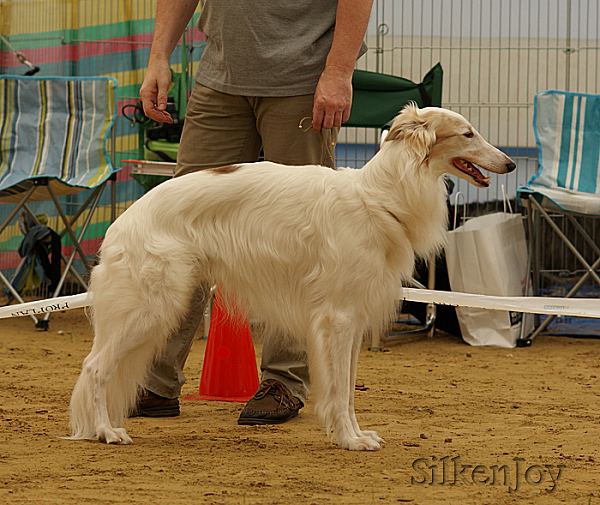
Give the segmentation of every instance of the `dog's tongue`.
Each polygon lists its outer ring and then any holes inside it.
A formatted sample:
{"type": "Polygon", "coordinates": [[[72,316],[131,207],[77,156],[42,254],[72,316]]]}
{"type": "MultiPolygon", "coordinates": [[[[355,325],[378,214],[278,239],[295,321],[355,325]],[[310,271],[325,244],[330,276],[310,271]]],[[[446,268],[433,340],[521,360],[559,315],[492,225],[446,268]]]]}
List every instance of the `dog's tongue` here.
{"type": "Polygon", "coordinates": [[[488,188],[490,181],[490,177],[484,177],[484,176],[475,165],[465,160],[455,159],[453,164],[461,171],[472,177],[474,181],[488,188]]]}
{"type": "Polygon", "coordinates": [[[474,172],[472,175],[474,180],[480,184],[485,185],[483,186],[488,187],[490,183],[491,178],[489,176],[487,177],[482,174],[474,165],[470,164],[469,164],[474,172]]]}

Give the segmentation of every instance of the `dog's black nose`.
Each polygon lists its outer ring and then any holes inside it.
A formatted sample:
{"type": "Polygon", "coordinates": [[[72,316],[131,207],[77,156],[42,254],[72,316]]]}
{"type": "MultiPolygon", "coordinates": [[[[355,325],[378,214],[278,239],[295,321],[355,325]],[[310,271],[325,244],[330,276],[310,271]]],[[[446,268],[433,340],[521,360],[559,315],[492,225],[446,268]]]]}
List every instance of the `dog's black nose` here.
{"type": "Polygon", "coordinates": [[[516,165],[515,163],[511,161],[512,162],[507,163],[506,168],[508,173],[514,171],[516,167],[516,165]]]}

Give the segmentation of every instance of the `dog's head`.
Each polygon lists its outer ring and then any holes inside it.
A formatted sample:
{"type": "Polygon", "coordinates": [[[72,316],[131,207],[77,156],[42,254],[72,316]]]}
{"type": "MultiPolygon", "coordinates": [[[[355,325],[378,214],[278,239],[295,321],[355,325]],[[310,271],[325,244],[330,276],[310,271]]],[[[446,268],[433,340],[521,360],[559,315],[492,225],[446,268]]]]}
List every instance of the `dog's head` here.
{"type": "Polygon", "coordinates": [[[408,104],[395,119],[384,142],[403,141],[405,147],[414,150],[424,164],[428,165],[438,176],[444,173],[453,174],[479,187],[489,187],[490,178],[483,175],[480,169],[499,174],[509,173],[515,169],[516,165],[510,158],[487,142],[483,138],[464,117],[457,113],[444,109],[431,107],[420,109],[414,104],[408,104]]]}

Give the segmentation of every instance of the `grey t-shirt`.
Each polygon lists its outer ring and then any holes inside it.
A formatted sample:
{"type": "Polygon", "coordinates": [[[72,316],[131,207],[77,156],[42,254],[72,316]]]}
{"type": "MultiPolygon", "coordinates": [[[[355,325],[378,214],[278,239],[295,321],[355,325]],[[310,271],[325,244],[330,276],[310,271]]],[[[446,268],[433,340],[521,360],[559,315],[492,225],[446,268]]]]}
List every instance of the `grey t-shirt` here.
{"type": "Polygon", "coordinates": [[[205,0],[198,24],[198,29],[207,36],[207,43],[195,76],[196,81],[214,90],[230,94],[249,96],[294,96],[314,93],[332,43],[338,0],[205,0]]]}

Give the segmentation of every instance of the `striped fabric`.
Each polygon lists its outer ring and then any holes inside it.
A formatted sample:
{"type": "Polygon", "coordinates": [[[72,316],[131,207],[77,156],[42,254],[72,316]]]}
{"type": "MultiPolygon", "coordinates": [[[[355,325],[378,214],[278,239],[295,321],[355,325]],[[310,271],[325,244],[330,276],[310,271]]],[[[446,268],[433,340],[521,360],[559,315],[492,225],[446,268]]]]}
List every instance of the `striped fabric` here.
{"type": "Polygon", "coordinates": [[[526,188],[519,188],[519,195],[537,194],[539,201],[559,209],[585,215],[600,215],[600,95],[595,95],[557,91],[543,91],[535,95],[533,125],[539,152],[539,170],[529,181],[526,188]]]}
{"type": "Polygon", "coordinates": [[[95,187],[104,182],[114,171],[107,154],[107,140],[116,116],[116,80],[111,78],[47,78],[4,76],[0,79],[0,201],[13,200],[7,197],[20,193],[31,185],[35,178],[49,178],[61,194],[95,187]]]}

